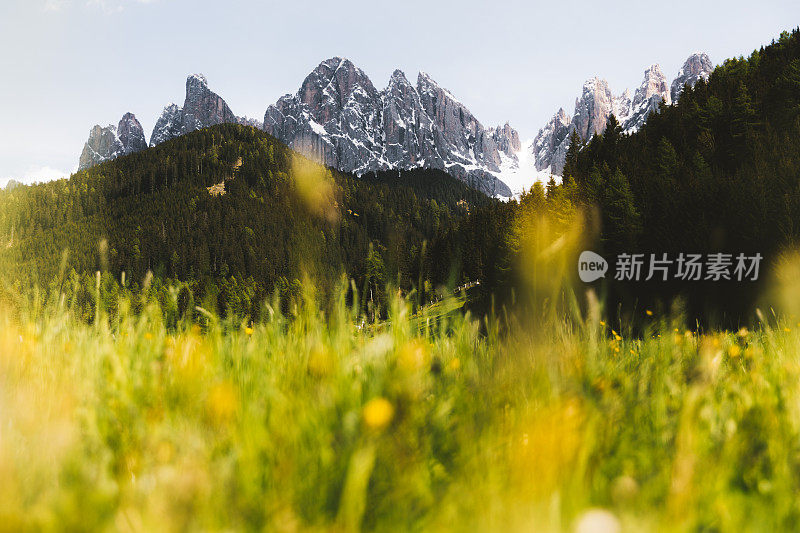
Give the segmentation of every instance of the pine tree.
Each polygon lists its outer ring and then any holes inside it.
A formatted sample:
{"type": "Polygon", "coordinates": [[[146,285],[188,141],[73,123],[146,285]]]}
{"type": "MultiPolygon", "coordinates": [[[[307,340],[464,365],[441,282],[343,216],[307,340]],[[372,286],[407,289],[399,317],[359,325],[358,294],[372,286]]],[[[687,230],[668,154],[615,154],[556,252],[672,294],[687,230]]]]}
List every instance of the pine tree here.
{"type": "Polygon", "coordinates": [[[635,205],[634,197],[627,178],[621,171],[617,170],[611,175],[603,196],[602,212],[604,225],[603,230],[604,240],[608,243],[609,248],[624,251],[635,250],[637,239],[642,230],[641,217],[635,205]]]}
{"type": "Polygon", "coordinates": [[[656,156],[656,168],[658,175],[661,179],[670,180],[675,178],[679,164],[678,156],[676,150],[666,137],[662,137],[658,144],[656,156]]]}
{"type": "Polygon", "coordinates": [[[570,134],[569,147],[565,159],[565,164],[562,175],[566,177],[572,177],[577,180],[578,176],[580,175],[578,167],[579,157],[580,152],[583,147],[583,142],[580,136],[574,128],[570,134]]]}

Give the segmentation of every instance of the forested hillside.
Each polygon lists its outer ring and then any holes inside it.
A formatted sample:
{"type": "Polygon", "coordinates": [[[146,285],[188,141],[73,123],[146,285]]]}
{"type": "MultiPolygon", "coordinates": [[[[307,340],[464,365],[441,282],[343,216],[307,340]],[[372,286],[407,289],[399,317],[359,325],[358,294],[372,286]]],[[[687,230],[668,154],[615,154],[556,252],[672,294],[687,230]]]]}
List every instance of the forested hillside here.
{"type": "Polygon", "coordinates": [[[45,287],[64,284],[59,273],[72,271],[78,276],[101,270],[120,280],[123,272],[130,284],[140,284],[149,270],[156,278],[188,281],[201,292],[211,282],[230,292],[246,292],[253,303],[276,290],[290,293],[307,274],[324,293],[345,274],[376,301],[390,282],[408,291],[429,281],[429,288],[443,283],[497,278],[496,246],[504,247],[503,229],[509,224],[510,209],[438,171],[423,170],[356,177],[331,170],[305,160],[268,135],[250,127],[223,125],[186,135],[153,148],[91,168],[65,180],[0,192],[0,261],[3,283],[45,287]]]}
{"type": "MultiPolygon", "coordinates": [[[[676,106],[663,106],[637,135],[625,136],[614,119],[606,131],[583,147],[577,138],[568,157],[564,176],[577,182],[581,204],[600,206],[600,215],[593,220],[602,226],[602,241],[597,245],[607,253],[633,252],[702,253],[762,253],[768,270],[783,247],[796,244],[800,233],[800,32],[783,33],[777,42],[754,52],[749,58],[730,59],[715,70],[709,80],[685,91],[676,106]]],[[[657,297],[666,300],[681,294],[690,302],[693,316],[710,312],[733,315],[748,308],[764,285],[743,286],[734,282],[667,283],[615,285],[616,295],[644,303],[657,297]]]]}

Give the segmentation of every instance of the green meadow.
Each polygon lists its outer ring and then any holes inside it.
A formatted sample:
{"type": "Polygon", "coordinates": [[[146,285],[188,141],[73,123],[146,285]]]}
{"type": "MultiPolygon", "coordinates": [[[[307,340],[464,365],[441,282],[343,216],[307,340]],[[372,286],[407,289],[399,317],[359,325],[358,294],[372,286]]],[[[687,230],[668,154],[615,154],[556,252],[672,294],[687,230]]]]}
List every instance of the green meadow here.
{"type": "Polygon", "coordinates": [[[289,318],[266,303],[262,319],[254,322],[222,319],[198,307],[200,319],[167,324],[159,304],[122,298],[113,315],[99,308],[95,323],[79,322],[64,305],[5,307],[0,316],[0,530],[203,531],[227,530],[302,531],[664,531],[793,529],[800,513],[800,328],[778,322],[736,332],[697,333],[648,311],[644,333],[629,337],[618,325],[601,320],[597,305],[567,320],[548,319],[532,325],[513,319],[478,318],[461,309],[465,299],[452,297],[414,312],[405,297],[393,296],[386,320],[369,321],[343,299],[322,314],[309,291],[289,318]]]}

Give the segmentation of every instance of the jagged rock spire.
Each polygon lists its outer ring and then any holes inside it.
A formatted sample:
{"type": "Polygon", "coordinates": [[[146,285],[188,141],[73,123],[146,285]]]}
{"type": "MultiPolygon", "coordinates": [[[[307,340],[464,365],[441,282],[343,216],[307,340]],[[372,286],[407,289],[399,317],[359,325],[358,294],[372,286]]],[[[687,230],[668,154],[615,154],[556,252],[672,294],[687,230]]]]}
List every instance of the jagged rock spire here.
{"type": "Polygon", "coordinates": [[[286,95],[266,110],[264,129],[291,147],[332,167],[359,174],[387,169],[432,168],[442,169],[492,195],[510,196],[510,190],[498,177],[506,160],[515,160],[521,145],[518,134],[508,125],[495,129],[486,129],[462,103],[425,73],[420,73],[415,88],[401,70],[394,71],[385,89],[379,92],[365,73],[348,60],[336,57],[322,62],[308,75],[295,95],[286,95]]]}
{"type": "Polygon", "coordinates": [[[91,129],[89,138],[83,149],[79,162],[79,171],[121,156],[144,150],[147,146],[142,126],[132,113],[127,113],[122,118],[117,126],[111,125],[104,127],[96,125],[91,129]]]}

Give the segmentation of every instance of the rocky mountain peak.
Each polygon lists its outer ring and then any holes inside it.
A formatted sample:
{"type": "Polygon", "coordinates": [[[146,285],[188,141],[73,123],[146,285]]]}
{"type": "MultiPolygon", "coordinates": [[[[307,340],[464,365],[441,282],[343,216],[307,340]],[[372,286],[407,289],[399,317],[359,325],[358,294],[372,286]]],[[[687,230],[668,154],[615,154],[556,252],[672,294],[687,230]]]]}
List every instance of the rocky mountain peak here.
{"type": "Polygon", "coordinates": [[[598,77],[594,77],[589,79],[584,83],[581,96],[576,101],[574,116],[572,122],[574,127],[582,139],[589,140],[593,135],[604,132],[608,117],[614,110],[614,96],[611,91],[606,80],[598,77]]]}
{"type": "Polygon", "coordinates": [[[623,123],[623,130],[628,133],[637,132],[644,124],[651,112],[657,112],[662,103],[670,105],[672,100],[667,79],[658,64],[654,64],[645,70],[642,83],[635,93],[631,106],[630,116],[623,123]]]}
{"type": "Polygon", "coordinates": [[[583,84],[581,96],[576,99],[574,118],[570,120],[562,108],[539,132],[532,145],[536,169],[543,170],[548,168],[557,175],[562,172],[571,134],[574,130],[586,141],[605,130],[608,117],[611,113],[615,115],[626,134],[638,131],[645,123],[650,113],[657,112],[661,104],[669,105],[677,101],[685,84],[693,85],[700,79],[707,79],[713,69],[713,64],[706,54],[696,53],[689,57],[670,87],[660,66],[654,63],[644,71],[643,81],[632,97],[627,89],[619,96],[613,96],[605,80],[595,77],[589,79],[583,84]]]}
{"type": "Polygon", "coordinates": [[[143,150],[147,148],[147,142],[142,125],[133,113],[126,113],[122,118],[117,127],[117,134],[125,154],[129,154],[143,150]]]}
{"type": "Polygon", "coordinates": [[[387,92],[391,92],[393,90],[397,88],[401,88],[401,90],[406,90],[409,88],[413,89],[413,86],[408,79],[403,71],[397,68],[390,77],[389,82],[387,88],[387,92]]]}
{"type": "Polygon", "coordinates": [[[183,134],[184,130],[184,121],[183,110],[177,105],[172,103],[165,107],[155,126],[150,139],[150,147],[155,146],[174,138],[183,134]]]}
{"type": "Polygon", "coordinates": [[[491,129],[493,139],[495,142],[499,150],[510,156],[518,152],[522,149],[522,143],[518,132],[510,126],[509,122],[507,122],[503,125],[491,129]]]}
{"type": "Polygon", "coordinates": [[[264,129],[294,149],[338,169],[359,174],[387,169],[432,168],[442,169],[490,194],[510,195],[510,191],[497,177],[505,160],[517,159],[513,149],[520,146],[518,135],[511,127],[487,130],[450,92],[442,88],[426,73],[419,74],[415,88],[400,69],[393,72],[385,89],[379,92],[365,73],[348,60],[336,57],[322,62],[308,75],[295,95],[284,96],[268,108],[264,120],[264,129]],[[510,155],[504,159],[501,155],[506,146],[510,155]]]}
{"type": "Polygon", "coordinates": [[[202,74],[192,74],[187,77],[186,86],[186,92],[189,93],[194,90],[199,90],[208,89],[208,82],[206,77],[202,74]]]}
{"type": "Polygon", "coordinates": [[[677,102],[687,83],[693,87],[700,79],[707,80],[714,68],[714,66],[709,56],[704,53],[694,53],[688,57],[683,66],[679,71],[671,86],[671,97],[673,102],[677,102]]]}
{"type": "Polygon", "coordinates": [[[241,125],[255,128],[259,130],[264,130],[263,122],[257,119],[252,118],[244,116],[245,117],[237,117],[237,123],[241,125]]]}
{"type": "Polygon", "coordinates": [[[438,87],[438,84],[433,80],[429,74],[423,71],[419,71],[417,79],[417,83],[418,87],[425,86],[434,86],[438,87]]]}
{"type": "Polygon", "coordinates": [[[626,89],[620,96],[614,98],[613,107],[613,112],[620,124],[624,124],[629,120],[632,109],[632,99],[630,95],[630,90],[626,89]]]}
{"type": "Polygon", "coordinates": [[[634,102],[651,98],[654,96],[660,96],[668,105],[671,104],[671,97],[669,93],[669,88],[666,77],[658,64],[654,64],[645,70],[643,83],[637,90],[634,97],[634,102]]]}
{"type": "Polygon", "coordinates": [[[224,100],[218,95],[209,89],[207,79],[201,74],[189,75],[186,81],[186,94],[183,108],[171,103],[166,107],[158,120],[151,136],[150,146],[155,146],[175,137],[186,134],[199,129],[225,123],[239,123],[240,121],[233,113],[224,100]]]}
{"type": "Polygon", "coordinates": [[[79,160],[79,170],[83,170],[114,158],[118,156],[122,151],[122,147],[117,136],[116,127],[112,125],[104,127],[95,124],[90,131],[89,137],[85,145],[79,160]]]}
{"type": "Polygon", "coordinates": [[[96,125],[92,128],[79,160],[79,170],[83,170],[118,157],[140,151],[148,147],[141,124],[132,113],[126,113],[122,118],[117,126],[111,125],[104,127],[96,125]]]}
{"type": "Polygon", "coordinates": [[[438,98],[446,99],[450,105],[466,109],[456,97],[449,91],[436,82],[430,75],[424,72],[419,72],[417,80],[417,90],[421,96],[434,96],[438,98]]]}
{"type": "Polygon", "coordinates": [[[236,123],[237,119],[223,99],[209,89],[206,79],[201,75],[188,76],[186,96],[183,108],[185,133],[211,126],[224,123],[236,123]]]}
{"type": "Polygon", "coordinates": [[[535,158],[535,166],[537,170],[543,171],[549,168],[555,175],[560,175],[563,169],[566,154],[569,144],[569,135],[573,129],[571,117],[570,117],[562,107],[538,133],[533,142],[533,151],[535,158]]]}
{"type": "Polygon", "coordinates": [[[370,79],[349,60],[336,57],[324,61],[307,76],[303,83],[299,92],[301,102],[313,109],[321,107],[327,109],[325,122],[335,110],[344,108],[355,93],[360,92],[369,97],[375,97],[377,92],[370,79]]]}

